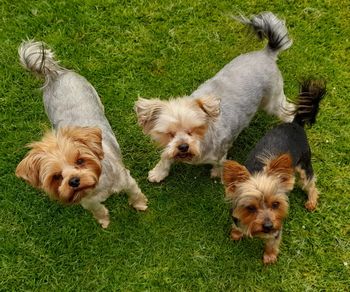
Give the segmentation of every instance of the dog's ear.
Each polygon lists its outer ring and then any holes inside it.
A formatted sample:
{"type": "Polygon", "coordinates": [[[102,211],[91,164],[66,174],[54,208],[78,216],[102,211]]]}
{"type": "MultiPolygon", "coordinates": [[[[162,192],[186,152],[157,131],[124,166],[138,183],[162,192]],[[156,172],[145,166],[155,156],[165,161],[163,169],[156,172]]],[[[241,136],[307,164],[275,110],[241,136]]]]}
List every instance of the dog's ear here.
{"type": "Polygon", "coordinates": [[[220,112],[220,98],[217,98],[219,97],[208,95],[210,96],[206,96],[196,99],[197,105],[207,114],[210,119],[215,119],[219,116],[220,112]]]}
{"type": "Polygon", "coordinates": [[[86,145],[101,161],[103,159],[104,155],[102,144],[102,132],[100,128],[94,127],[66,127],[59,129],[57,134],[58,138],[61,135],[68,137],[79,143],[86,145]]]}
{"type": "Polygon", "coordinates": [[[290,154],[286,153],[279,156],[269,161],[268,162],[266,166],[265,170],[268,175],[273,175],[278,177],[283,187],[288,191],[292,190],[294,185],[294,170],[291,157],[290,154]]]}
{"type": "Polygon", "coordinates": [[[164,106],[164,102],[158,99],[150,99],[139,98],[136,102],[134,108],[135,112],[136,112],[139,124],[142,126],[144,133],[148,134],[154,127],[157,120],[164,106]]]}
{"type": "Polygon", "coordinates": [[[35,142],[29,145],[29,147],[33,147],[34,148],[30,150],[25,157],[18,165],[15,172],[16,176],[23,179],[24,180],[34,187],[39,188],[41,187],[41,182],[39,177],[42,158],[45,154],[40,147],[35,146],[41,142],[35,142]]]}
{"type": "Polygon", "coordinates": [[[223,169],[223,173],[222,180],[226,190],[226,196],[229,197],[233,195],[238,184],[243,182],[249,179],[250,178],[250,174],[246,167],[242,165],[235,161],[232,161],[228,160],[224,162],[223,169]]]}

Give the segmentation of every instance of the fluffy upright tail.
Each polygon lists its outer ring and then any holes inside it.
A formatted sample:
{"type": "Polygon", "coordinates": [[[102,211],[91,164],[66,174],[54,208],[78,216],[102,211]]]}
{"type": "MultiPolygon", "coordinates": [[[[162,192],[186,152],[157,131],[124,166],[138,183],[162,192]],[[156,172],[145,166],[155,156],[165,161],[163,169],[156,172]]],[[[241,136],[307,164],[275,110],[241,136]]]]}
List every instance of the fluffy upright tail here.
{"type": "Polygon", "coordinates": [[[45,77],[46,83],[60,72],[68,70],[60,66],[58,62],[54,58],[54,53],[50,49],[46,48],[44,42],[36,42],[32,40],[27,41],[23,41],[18,50],[20,61],[23,67],[28,70],[38,75],[45,77]]]}
{"type": "Polygon", "coordinates": [[[290,40],[288,36],[288,32],[284,21],[276,17],[273,13],[269,12],[265,12],[253,16],[249,19],[241,15],[237,20],[247,25],[253,29],[259,39],[263,40],[264,38],[268,39],[267,49],[271,52],[277,53],[284,50],[288,49],[292,44],[292,40],[290,40]]]}
{"type": "Polygon", "coordinates": [[[300,86],[300,90],[299,97],[297,103],[296,114],[294,118],[293,122],[298,124],[303,127],[305,124],[312,125],[315,123],[317,114],[318,114],[320,102],[326,93],[326,83],[322,80],[308,80],[303,82],[300,86]]]}

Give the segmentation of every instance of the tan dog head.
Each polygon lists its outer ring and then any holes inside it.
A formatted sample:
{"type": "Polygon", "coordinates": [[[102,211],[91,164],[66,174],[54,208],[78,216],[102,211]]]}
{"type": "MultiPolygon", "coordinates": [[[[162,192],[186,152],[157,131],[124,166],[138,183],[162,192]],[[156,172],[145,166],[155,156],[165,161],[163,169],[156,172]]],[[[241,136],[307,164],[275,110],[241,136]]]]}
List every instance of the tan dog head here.
{"type": "Polygon", "coordinates": [[[89,190],[93,189],[98,183],[101,172],[101,161],[104,157],[102,146],[102,133],[100,129],[87,127],[68,127],[57,130],[57,133],[51,132],[46,133],[41,141],[31,143],[29,146],[31,149],[25,157],[19,164],[16,169],[16,175],[35,187],[43,190],[51,197],[63,203],[68,204],[79,203],[89,190]]]}
{"type": "Polygon", "coordinates": [[[264,169],[260,172],[252,175],[244,166],[234,161],[226,161],[224,165],[223,178],[227,198],[231,200],[233,205],[233,211],[232,216],[239,222],[239,226],[246,235],[250,236],[267,237],[276,233],[281,229],[283,219],[287,216],[288,210],[288,200],[287,193],[294,188],[294,171],[291,158],[289,154],[284,154],[274,158],[267,160],[264,169]]]}
{"type": "Polygon", "coordinates": [[[212,121],[213,123],[220,114],[220,101],[217,97],[207,96],[208,97],[196,98],[185,97],[164,101],[157,99],[147,99],[139,98],[135,105],[135,109],[139,123],[142,126],[144,133],[150,135],[164,150],[165,158],[186,161],[190,161],[196,157],[201,155],[200,142],[204,137],[212,121]]]}

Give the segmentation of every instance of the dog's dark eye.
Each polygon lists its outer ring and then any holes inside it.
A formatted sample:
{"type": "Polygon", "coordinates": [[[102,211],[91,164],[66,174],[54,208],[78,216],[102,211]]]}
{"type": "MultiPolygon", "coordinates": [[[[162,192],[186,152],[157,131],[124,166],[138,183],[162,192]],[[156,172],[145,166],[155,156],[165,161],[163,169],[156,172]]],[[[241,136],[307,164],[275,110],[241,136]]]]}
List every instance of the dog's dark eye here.
{"type": "Polygon", "coordinates": [[[258,210],[257,209],[255,206],[251,205],[249,206],[246,207],[246,208],[249,212],[254,213],[258,210]]]}
{"type": "Polygon", "coordinates": [[[192,136],[192,132],[191,131],[187,131],[187,134],[190,136],[192,136]]]}
{"type": "Polygon", "coordinates": [[[56,174],[51,178],[55,181],[59,181],[63,179],[61,178],[63,178],[61,174],[56,174]]]}
{"type": "Polygon", "coordinates": [[[280,205],[280,203],[278,202],[273,202],[272,205],[272,209],[278,209],[280,205]]]}
{"type": "Polygon", "coordinates": [[[168,135],[172,138],[176,137],[174,136],[176,135],[172,132],[169,132],[168,135]]]}
{"type": "Polygon", "coordinates": [[[85,162],[84,159],[81,158],[77,160],[76,163],[77,165],[81,165],[85,162]]]}

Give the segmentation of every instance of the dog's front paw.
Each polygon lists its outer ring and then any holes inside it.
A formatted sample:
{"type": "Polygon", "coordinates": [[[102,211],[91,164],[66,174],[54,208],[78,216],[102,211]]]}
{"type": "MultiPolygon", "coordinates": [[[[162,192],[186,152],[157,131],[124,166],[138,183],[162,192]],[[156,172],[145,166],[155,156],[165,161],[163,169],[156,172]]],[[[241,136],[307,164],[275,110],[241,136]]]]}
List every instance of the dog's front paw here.
{"type": "Polygon", "coordinates": [[[211,170],[210,176],[214,179],[215,178],[221,178],[222,174],[222,167],[213,167],[211,170]]]}
{"type": "Polygon", "coordinates": [[[314,211],[316,209],[317,203],[318,202],[314,201],[308,200],[305,204],[305,208],[309,211],[314,211]]]}
{"type": "Polygon", "coordinates": [[[151,182],[160,182],[165,179],[166,176],[167,178],[168,172],[156,169],[152,169],[150,172],[149,170],[148,179],[151,182]]]}
{"type": "Polygon", "coordinates": [[[141,194],[135,201],[129,202],[133,207],[135,209],[139,211],[144,211],[148,208],[147,204],[148,200],[145,195],[141,194]]]}
{"type": "Polygon", "coordinates": [[[108,226],[110,222],[109,216],[109,212],[107,208],[103,206],[99,210],[94,212],[94,216],[98,222],[101,226],[102,228],[106,229],[108,226]]]}
{"type": "Polygon", "coordinates": [[[233,227],[230,232],[230,236],[231,240],[237,241],[242,239],[243,237],[243,233],[239,230],[237,228],[233,227]]]}
{"type": "Polygon", "coordinates": [[[267,254],[269,253],[264,253],[263,258],[263,263],[266,264],[272,264],[276,262],[277,260],[277,254],[271,253],[267,254]]]}
{"type": "Polygon", "coordinates": [[[102,228],[105,229],[109,226],[110,222],[109,218],[107,219],[98,219],[98,221],[102,228]]]}

